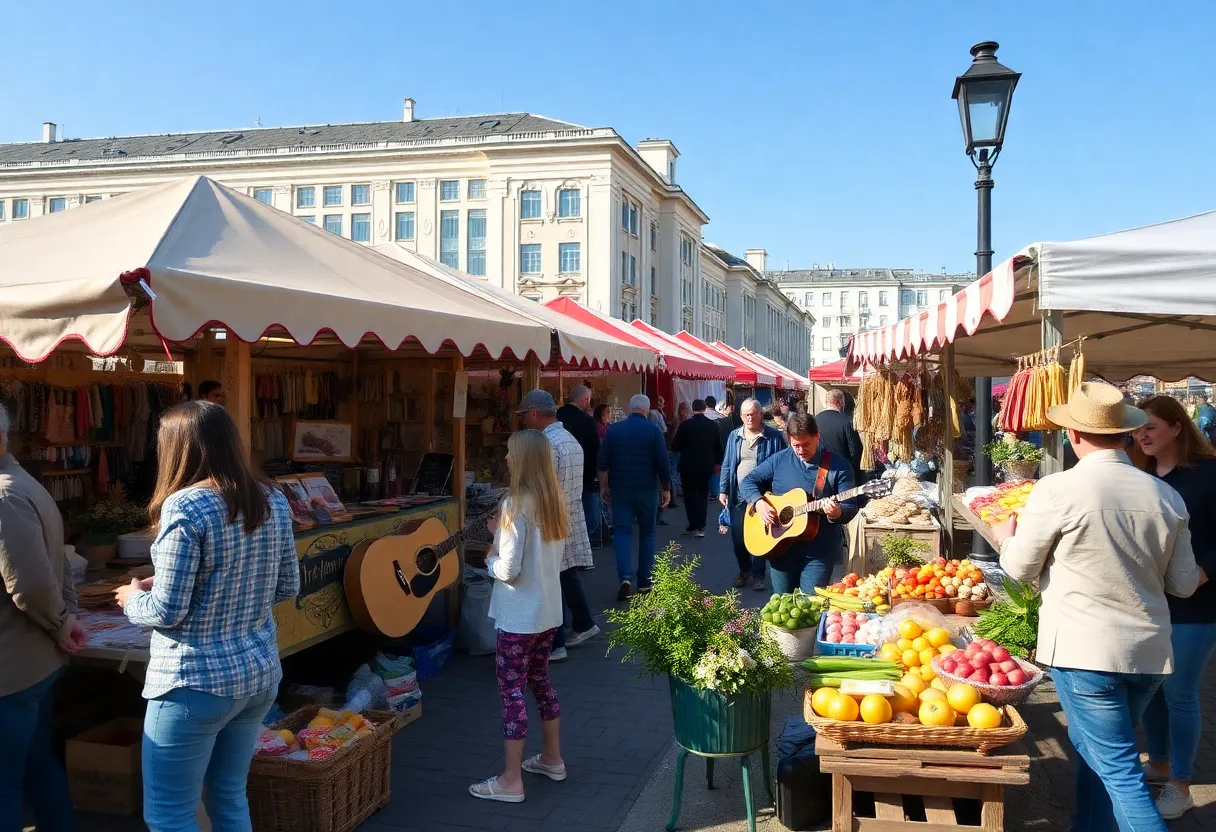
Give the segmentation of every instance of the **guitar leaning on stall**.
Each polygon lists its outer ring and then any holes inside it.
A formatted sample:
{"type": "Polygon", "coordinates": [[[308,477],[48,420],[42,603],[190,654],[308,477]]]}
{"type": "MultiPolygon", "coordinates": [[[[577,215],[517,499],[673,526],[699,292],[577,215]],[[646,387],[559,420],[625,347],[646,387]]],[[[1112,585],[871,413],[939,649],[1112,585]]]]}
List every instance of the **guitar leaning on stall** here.
{"type": "Polygon", "coordinates": [[[812,540],[818,535],[820,520],[820,513],[833,502],[846,501],[856,496],[880,497],[891,491],[891,481],[875,480],[836,495],[812,501],[804,489],[794,489],[782,495],[766,494],[764,498],[777,512],[777,522],[769,528],[753,506],[745,512],[743,532],[745,546],[748,552],[756,557],[767,558],[781,556],[796,540],[812,540]]]}
{"type": "Polygon", "coordinates": [[[497,510],[497,506],[472,521],[456,534],[451,536],[442,521],[434,517],[408,523],[403,533],[359,542],[347,560],[344,571],[344,589],[353,617],[362,629],[392,638],[402,637],[414,629],[421,620],[435,594],[456,582],[461,575],[461,563],[455,549],[490,519],[497,510]]]}

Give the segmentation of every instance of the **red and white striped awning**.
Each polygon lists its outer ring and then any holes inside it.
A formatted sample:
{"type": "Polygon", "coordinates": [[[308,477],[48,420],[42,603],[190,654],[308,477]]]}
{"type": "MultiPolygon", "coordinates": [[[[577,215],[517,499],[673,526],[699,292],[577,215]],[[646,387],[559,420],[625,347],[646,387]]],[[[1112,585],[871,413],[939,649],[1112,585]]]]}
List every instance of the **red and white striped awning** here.
{"type": "Polygon", "coordinates": [[[969,336],[976,332],[985,316],[1002,322],[1013,308],[1015,297],[1015,269],[1030,259],[1025,251],[1006,261],[953,296],[926,311],[883,328],[857,334],[850,341],[846,367],[851,371],[866,363],[882,364],[911,358],[925,354],[955,341],[960,329],[969,336]]]}

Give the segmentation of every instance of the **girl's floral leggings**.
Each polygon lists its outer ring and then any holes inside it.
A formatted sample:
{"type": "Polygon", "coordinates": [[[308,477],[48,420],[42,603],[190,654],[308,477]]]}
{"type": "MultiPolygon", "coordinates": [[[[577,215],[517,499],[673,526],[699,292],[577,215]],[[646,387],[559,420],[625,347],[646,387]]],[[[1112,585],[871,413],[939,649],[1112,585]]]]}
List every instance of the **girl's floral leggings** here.
{"type": "Polygon", "coordinates": [[[496,675],[503,702],[503,723],[504,735],[507,740],[522,740],[526,738],[528,719],[524,691],[525,685],[530,688],[536,700],[542,721],[556,720],[560,715],[559,701],[549,675],[549,659],[556,628],[537,634],[518,634],[499,631],[497,637],[496,675]]]}

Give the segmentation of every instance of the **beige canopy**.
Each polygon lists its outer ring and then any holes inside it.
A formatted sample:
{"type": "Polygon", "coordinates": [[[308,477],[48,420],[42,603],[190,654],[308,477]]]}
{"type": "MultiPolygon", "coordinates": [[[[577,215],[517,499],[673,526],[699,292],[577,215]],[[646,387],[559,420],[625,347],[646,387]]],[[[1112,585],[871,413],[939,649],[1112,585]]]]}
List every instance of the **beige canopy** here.
{"type": "MultiPolygon", "coordinates": [[[[555,327],[500,301],[376,253],[369,247],[341,238],[207,178],[193,177],[0,229],[0,335],[24,360],[42,360],[64,340],[78,339],[97,355],[113,354],[124,343],[131,303],[122,284],[143,278],[152,291],[151,320],[157,335],[169,342],[184,342],[208,326],[224,325],[245,341],[255,341],[272,328],[285,329],[298,344],[309,344],[327,329],[348,347],[355,347],[368,333],[393,350],[412,338],[430,353],[449,343],[467,357],[480,347],[495,359],[508,352],[521,359],[531,352],[547,362],[555,327]]],[[[653,367],[653,353],[630,345],[557,332],[559,345],[567,360],[624,367],[653,367]]]]}

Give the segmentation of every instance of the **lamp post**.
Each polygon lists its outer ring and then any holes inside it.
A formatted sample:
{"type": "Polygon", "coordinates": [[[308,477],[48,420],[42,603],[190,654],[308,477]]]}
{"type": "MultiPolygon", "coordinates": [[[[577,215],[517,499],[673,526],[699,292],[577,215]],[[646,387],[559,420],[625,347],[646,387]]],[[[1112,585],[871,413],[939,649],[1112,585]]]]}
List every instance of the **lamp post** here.
{"type": "MultiPolygon", "coordinates": [[[[1020,75],[999,63],[996,58],[997,42],[987,41],[971,47],[972,65],[955,80],[952,96],[958,103],[967,154],[978,172],[975,186],[977,193],[977,277],[983,277],[992,269],[991,214],[992,168],[1002,150],[1012,96],[1020,75]]],[[[992,439],[992,415],[991,378],[977,378],[975,382],[976,400],[976,480],[978,485],[990,485],[993,479],[991,462],[983,455],[983,449],[992,439]]],[[[977,531],[973,537],[973,552],[982,555],[990,554],[990,547],[977,531]]]]}

